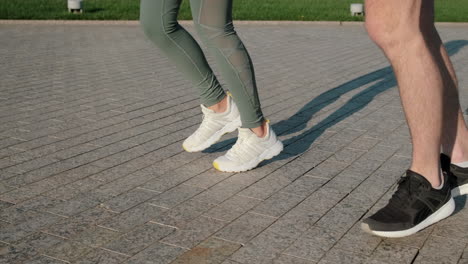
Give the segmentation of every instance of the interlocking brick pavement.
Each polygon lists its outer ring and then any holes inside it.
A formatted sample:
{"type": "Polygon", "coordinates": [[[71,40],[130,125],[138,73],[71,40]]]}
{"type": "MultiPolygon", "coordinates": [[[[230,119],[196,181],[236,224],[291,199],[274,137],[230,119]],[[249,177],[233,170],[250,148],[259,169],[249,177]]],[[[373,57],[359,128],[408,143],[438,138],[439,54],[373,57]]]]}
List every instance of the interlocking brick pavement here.
{"type": "MultiPolygon", "coordinates": [[[[131,23],[92,24],[0,23],[0,263],[222,263],[226,264],[291,263],[468,263],[468,210],[464,209],[467,197],[456,198],[457,211],[454,215],[414,236],[402,239],[382,239],[360,232],[359,221],[382,206],[392,193],[397,180],[409,166],[411,147],[394,77],[386,59],[369,40],[361,24],[346,25],[309,23],[242,24],[237,29],[253,57],[263,109],[286,146],[282,155],[247,173],[220,173],[211,168],[211,161],[234,143],[235,135],[230,135],[203,153],[184,153],[180,144],[198,125],[201,117],[196,92],[167,59],[145,39],[139,27],[131,23]]],[[[468,25],[440,25],[441,33],[458,73],[463,109],[468,108],[468,25]]]]}

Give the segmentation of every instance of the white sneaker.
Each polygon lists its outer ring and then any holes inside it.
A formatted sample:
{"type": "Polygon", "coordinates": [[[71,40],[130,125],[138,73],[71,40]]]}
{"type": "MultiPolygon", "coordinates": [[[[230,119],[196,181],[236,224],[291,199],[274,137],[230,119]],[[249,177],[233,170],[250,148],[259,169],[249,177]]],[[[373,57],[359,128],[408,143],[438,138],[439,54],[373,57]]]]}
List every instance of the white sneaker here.
{"type": "Polygon", "coordinates": [[[264,160],[270,159],[279,154],[283,149],[283,145],[271,128],[270,124],[267,122],[267,136],[260,138],[248,128],[239,128],[239,134],[238,139],[234,146],[223,156],[217,158],[213,163],[213,165],[217,170],[225,172],[241,172],[250,170],[258,166],[258,164],[264,160]]]}
{"type": "Polygon", "coordinates": [[[218,141],[224,134],[232,132],[241,126],[240,114],[236,105],[231,96],[228,95],[228,103],[226,112],[221,113],[217,113],[210,109],[209,109],[202,105],[201,106],[203,114],[203,119],[201,124],[198,129],[183,142],[183,148],[188,152],[196,152],[205,150],[218,141]]]}

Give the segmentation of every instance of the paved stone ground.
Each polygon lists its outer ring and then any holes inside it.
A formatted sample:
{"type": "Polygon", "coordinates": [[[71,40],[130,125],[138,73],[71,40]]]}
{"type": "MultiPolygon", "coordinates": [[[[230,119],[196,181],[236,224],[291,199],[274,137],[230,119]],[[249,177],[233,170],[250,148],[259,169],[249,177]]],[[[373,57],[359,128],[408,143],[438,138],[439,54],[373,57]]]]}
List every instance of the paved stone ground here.
{"type": "MultiPolygon", "coordinates": [[[[466,197],[457,198],[457,211],[453,216],[414,236],[403,239],[382,239],[361,233],[358,221],[383,205],[392,193],[395,183],[409,165],[411,148],[394,78],[386,61],[359,25],[243,25],[238,28],[254,60],[264,110],[286,145],[285,152],[279,157],[250,172],[237,174],[216,172],[211,166],[211,161],[232,145],[235,139],[233,134],[203,153],[191,154],[183,152],[181,143],[199,124],[201,116],[195,91],[164,57],[143,36],[139,27],[131,25],[28,25],[0,25],[0,263],[222,263],[226,264],[289,263],[468,263],[468,211],[465,207],[466,197]]],[[[464,110],[468,105],[468,26],[441,26],[441,32],[458,72],[464,110]]]]}

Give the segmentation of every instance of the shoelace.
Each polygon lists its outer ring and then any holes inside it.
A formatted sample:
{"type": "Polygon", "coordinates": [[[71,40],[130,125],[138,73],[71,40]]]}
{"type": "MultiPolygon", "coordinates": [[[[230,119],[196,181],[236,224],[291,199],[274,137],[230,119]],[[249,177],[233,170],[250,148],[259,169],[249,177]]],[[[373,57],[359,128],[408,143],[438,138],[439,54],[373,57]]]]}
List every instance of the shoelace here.
{"type": "Polygon", "coordinates": [[[413,200],[415,196],[417,196],[422,192],[421,188],[422,184],[421,182],[415,183],[415,181],[410,179],[410,177],[406,176],[404,176],[399,179],[398,183],[398,187],[394,194],[392,195],[391,200],[396,200],[399,205],[402,205],[409,204],[405,202],[409,199],[413,200]]]}
{"type": "Polygon", "coordinates": [[[214,119],[210,118],[206,118],[208,114],[203,114],[202,119],[201,125],[199,127],[193,134],[193,136],[199,139],[202,134],[202,131],[205,129],[211,130],[214,129],[217,124],[214,119]]]}
{"type": "Polygon", "coordinates": [[[241,160],[246,158],[248,156],[245,149],[243,147],[243,141],[244,141],[246,136],[248,136],[241,133],[240,132],[238,139],[231,149],[226,153],[226,156],[230,159],[237,159],[235,160],[241,159],[241,160]]]}

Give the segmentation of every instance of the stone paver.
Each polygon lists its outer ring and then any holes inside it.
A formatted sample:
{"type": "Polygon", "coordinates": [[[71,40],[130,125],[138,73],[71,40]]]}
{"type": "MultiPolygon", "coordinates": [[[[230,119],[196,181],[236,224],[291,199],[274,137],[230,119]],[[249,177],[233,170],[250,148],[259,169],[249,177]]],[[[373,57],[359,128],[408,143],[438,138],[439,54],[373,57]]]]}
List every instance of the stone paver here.
{"type": "MultiPolygon", "coordinates": [[[[210,263],[240,264],[283,263],[468,263],[468,250],[466,197],[457,198],[457,214],[407,239],[382,239],[360,232],[359,221],[382,206],[390,196],[397,180],[409,165],[411,150],[408,132],[391,68],[379,50],[370,42],[361,24],[334,24],[242,23],[237,29],[253,57],[263,109],[286,146],[284,153],[254,170],[244,173],[220,173],[211,168],[211,161],[229,148],[235,141],[235,135],[228,135],[204,153],[185,153],[180,144],[197,126],[201,118],[196,91],[163,55],[147,41],[136,23],[87,24],[33,23],[0,23],[0,263],[210,263]]],[[[462,108],[468,109],[468,39],[468,25],[440,25],[441,33],[459,76],[462,108]]]]}

